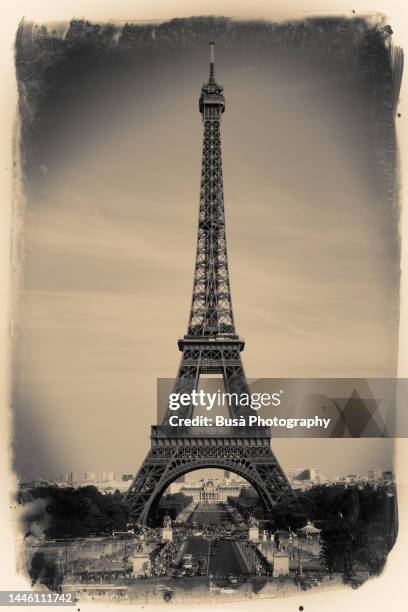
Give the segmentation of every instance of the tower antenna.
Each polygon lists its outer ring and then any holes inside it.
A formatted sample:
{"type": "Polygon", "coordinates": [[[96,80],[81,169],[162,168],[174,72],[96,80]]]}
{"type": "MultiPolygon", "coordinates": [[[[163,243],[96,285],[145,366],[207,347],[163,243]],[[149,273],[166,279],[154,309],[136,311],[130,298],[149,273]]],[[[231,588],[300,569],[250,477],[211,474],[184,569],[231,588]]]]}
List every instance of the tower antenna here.
{"type": "Polygon", "coordinates": [[[211,41],[210,43],[209,41],[210,51],[210,79],[212,82],[215,78],[215,42],[211,41]]]}

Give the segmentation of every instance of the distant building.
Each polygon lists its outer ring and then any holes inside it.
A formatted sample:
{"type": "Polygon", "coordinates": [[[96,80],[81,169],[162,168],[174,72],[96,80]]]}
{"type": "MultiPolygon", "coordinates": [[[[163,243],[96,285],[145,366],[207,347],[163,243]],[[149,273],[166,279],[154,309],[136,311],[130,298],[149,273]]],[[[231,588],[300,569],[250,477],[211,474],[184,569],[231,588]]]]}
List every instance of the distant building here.
{"type": "Polygon", "coordinates": [[[110,481],[106,481],[95,484],[100,492],[105,493],[113,493],[117,490],[122,493],[126,492],[129,487],[129,482],[121,480],[114,480],[110,481]]]}
{"type": "Polygon", "coordinates": [[[392,471],[388,470],[374,469],[375,470],[370,470],[368,473],[368,479],[371,481],[393,481],[393,475],[392,471]]]}
{"type": "Polygon", "coordinates": [[[51,485],[53,484],[51,481],[43,479],[34,479],[36,480],[26,481],[21,481],[19,485],[21,491],[22,490],[28,490],[37,488],[51,485]]]}
{"type": "Polygon", "coordinates": [[[338,484],[345,485],[352,484],[356,484],[364,482],[364,480],[361,476],[353,474],[349,474],[345,476],[338,476],[335,481],[338,484]]]}
{"type": "Polygon", "coordinates": [[[289,480],[293,480],[305,469],[303,468],[289,468],[291,469],[287,469],[285,472],[289,480]]]}
{"type": "Polygon", "coordinates": [[[293,468],[285,471],[290,481],[309,481],[315,484],[320,484],[320,482],[325,480],[321,474],[319,469],[315,468],[293,468]]]}
{"type": "Polygon", "coordinates": [[[180,491],[185,485],[185,483],[180,482],[177,480],[171,483],[168,488],[167,491],[169,494],[174,494],[180,492],[180,491]]]}
{"type": "Polygon", "coordinates": [[[380,469],[373,469],[375,470],[370,470],[368,473],[368,479],[371,481],[379,481],[383,479],[383,471],[380,469]]]}
{"type": "Polygon", "coordinates": [[[192,483],[179,484],[179,491],[188,496],[192,497],[194,502],[199,501],[208,501],[212,502],[223,501],[227,501],[229,497],[237,497],[240,493],[242,489],[242,483],[224,482],[226,481],[220,482],[214,479],[211,479],[192,483]]]}

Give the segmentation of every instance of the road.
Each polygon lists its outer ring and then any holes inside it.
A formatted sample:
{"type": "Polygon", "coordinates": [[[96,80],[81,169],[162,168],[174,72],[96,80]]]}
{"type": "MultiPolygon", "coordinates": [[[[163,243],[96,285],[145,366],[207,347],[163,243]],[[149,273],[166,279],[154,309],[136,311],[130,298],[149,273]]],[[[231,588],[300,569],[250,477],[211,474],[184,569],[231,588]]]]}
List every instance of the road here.
{"type": "MultiPolygon", "coordinates": [[[[216,577],[226,576],[230,574],[237,575],[242,575],[247,573],[236,545],[233,540],[222,540],[216,541],[213,537],[197,536],[189,536],[184,547],[183,554],[191,554],[195,557],[202,556],[207,559],[207,574],[216,577]]],[[[222,524],[228,527],[232,525],[224,505],[220,503],[214,504],[203,504],[198,505],[189,522],[195,522],[201,524],[222,524]]]]}
{"type": "Polygon", "coordinates": [[[201,556],[207,558],[208,568],[207,574],[216,577],[226,576],[230,574],[239,575],[247,573],[241,559],[235,544],[232,540],[221,541],[215,544],[214,540],[196,537],[188,537],[183,554],[191,553],[194,557],[201,556]]]}

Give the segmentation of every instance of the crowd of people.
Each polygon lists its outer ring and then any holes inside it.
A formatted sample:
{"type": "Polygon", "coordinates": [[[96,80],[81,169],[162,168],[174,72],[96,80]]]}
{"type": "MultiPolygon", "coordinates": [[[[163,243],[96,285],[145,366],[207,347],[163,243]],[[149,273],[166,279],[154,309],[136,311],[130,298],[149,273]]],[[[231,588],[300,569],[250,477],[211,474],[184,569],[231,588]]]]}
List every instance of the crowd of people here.
{"type": "Polygon", "coordinates": [[[161,540],[162,531],[162,527],[154,527],[154,528],[144,525],[136,524],[133,528],[134,536],[136,539],[144,541],[153,541],[157,540],[157,541],[161,540]]]}
{"type": "Polygon", "coordinates": [[[174,540],[176,541],[169,542],[163,547],[162,547],[157,555],[152,562],[151,571],[151,576],[159,576],[170,575],[173,565],[181,546],[181,540],[174,540]]]}

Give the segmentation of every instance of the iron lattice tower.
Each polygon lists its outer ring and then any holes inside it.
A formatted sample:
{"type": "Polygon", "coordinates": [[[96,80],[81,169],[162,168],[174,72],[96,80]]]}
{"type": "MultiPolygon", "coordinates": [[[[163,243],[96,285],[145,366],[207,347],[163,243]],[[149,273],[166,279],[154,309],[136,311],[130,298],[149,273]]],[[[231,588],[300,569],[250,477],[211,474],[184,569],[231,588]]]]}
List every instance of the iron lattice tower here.
{"type": "MultiPolygon", "coordinates": [[[[215,81],[214,43],[210,43],[210,72],[208,82],[202,86],[199,106],[204,128],[198,233],[192,300],[187,334],[177,342],[182,355],[173,393],[189,393],[198,389],[200,374],[218,374],[224,378],[224,391],[239,399],[229,404],[228,410],[231,417],[244,417],[246,422],[249,413],[248,406],[240,406],[239,397],[243,394],[250,394],[240,355],[245,342],[236,334],[232,307],[228,268],[224,204],[220,126],[225,107],[223,88],[215,81]]],[[[272,513],[275,503],[290,486],[270,447],[270,432],[268,428],[253,427],[201,429],[173,427],[168,424],[170,413],[168,409],[161,425],[152,427],[151,449],[125,496],[125,501],[130,505],[132,519],[145,524],[151,507],[157,503],[167,486],[181,475],[198,468],[215,467],[236,472],[248,480],[256,489],[268,514],[272,513]]],[[[188,418],[193,416],[194,408],[191,404],[179,410],[177,415],[188,418]]]]}

